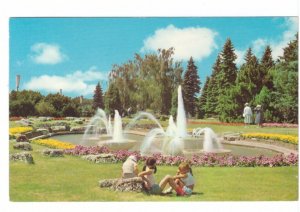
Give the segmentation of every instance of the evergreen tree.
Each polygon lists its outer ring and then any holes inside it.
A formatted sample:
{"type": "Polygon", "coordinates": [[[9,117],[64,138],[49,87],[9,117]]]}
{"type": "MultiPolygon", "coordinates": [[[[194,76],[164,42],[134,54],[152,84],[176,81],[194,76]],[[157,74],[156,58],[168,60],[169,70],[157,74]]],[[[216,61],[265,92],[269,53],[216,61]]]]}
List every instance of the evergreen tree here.
{"type": "Polygon", "coordinates": [[[295,40],[289,42],[288,46],[285,48],[284,49],[283,57],[279,57],[282,59],[286,62],[289,63],[287,62],[297,61],[298,59],[298,32],[295,36],[295,40]]]}
{"type": "Polygon", "coordinates": [[[235,82],[237,74],[237,68],[235,62],[235,61],[237,57],[234,51],[234,48],[232,43],[230,39],[228,38],[225,43],[223,49],[221,53],[221,65],[220,63],[221,70],[219,74],[217,75],[216,80],[217,78],[218,91],[219,95],[218,96],[218,102],[216,110],[218,114],[221,121],[228,121],[228,117],[232,117],[230,116],[234,115],[229,112],[232,111],[233,105],[231,104],[235,104],[229,99],[228,98],[231,90],[235,84],[235,82]]]}
{"type": "Polygon", "coordinates": [[[99,82],[98,83],[94,91],[93,100],[93,106],[94,110],[98,110],[96,109],[99,108],[103,109],[104,107],[103,96],[102,89],[99,82]]]}
{"type": "Polygon", "coordinates": [[[207,91],[207,98],[204,109],[205,115],[207,117],[216,116],[217,114],[216,108],[217,108],[219,93],[219,86],[217,82],[218,82],[219,73],[221,72],[221,59],[220,55],[218,55],[216,61],[213,66],[213,69],[212,74],[209,81],[207,91]]]}
{"type": "Polygon", "coordinates": [[[234,51],[234,47],[230,39],[228,38],[225,43],[223,49],[223,50],[221,53],[221,65],[220,63],[221,68],[221,72],[223,76],[219,79],[219,84],[223,86],[220,87],[227,88],[234,84],[237,74],[237,68],[235,62],[235,61],[237,58],[237,57],[234,51]]]}
{"type": "Polygon", "coordinates": [[[272,51],[269,45],[267,46],[266,47],[264,53],[261,59],[260,66],[260,73],[262,81],[262,86],[266,86],[269,90],[272,90],[273,86],[271,77],[269,73],[269,71],[275,64],[272,57],[272,51]]]}
{"type": "Polygon", "coordinates": [[[190,114],[193,118],[195,116],[196,112],[196,108],[197,94],[199,94],[200,90],[200,80],[197,71],[197,67],[195,66],[193,58],[191,57],[189,61],[188,60],[187,71],[185,72],[184,79],[183,89],[185,105],[186,112],[190,114]]]}
{"type": "Polygon", "coordinates": [[[284,47],[284,54],[282,58],[282,61],[277,64],[274,68],[270,70],[274,86],[274,91],[272,91],[273,102],[271,106],[274,107],[276,117],[278,117],[280,121],[285,122],[289,122],[298,123],[298,35],[297,33],[295,40],[291,41],[285,49],[284,47]]]}
{"type": "Polygon", "coordinates": [[[201,92],[201,96],[199,97],[198,106],[197,118],[204,118],[206,115],[206,111],[207,111],[206,107],[208,99],[208,92],[209,84],[211,80],[210,77],[207,77],[203,88],[201,92]]]}
{"type": "Polygon", "coordinates": [[[245,58],[245,64],[242,65],[238,73],[236,81],[236,86],[239,86],[240,93],[238,99],[239,99],[241,100],[242,108],[245,102],[251,103],[253,102],[255,97],[260,91],[262,87],[262,78],[260,74],[259,64],[257,58],[253,55],[252,50],[253,49],[249,48],[246,53],[245,58]]]}
{"type": "Polygon", "coordinates": [[[105,94],[105,107],[106,111],[107,111],[112,115],[114,114],[114,110],[118,110],[119,114],[122,114],[123,112],[121,104],[119,92],[115,84],[110,84],[108,89],[106,93],[105,94]]]}

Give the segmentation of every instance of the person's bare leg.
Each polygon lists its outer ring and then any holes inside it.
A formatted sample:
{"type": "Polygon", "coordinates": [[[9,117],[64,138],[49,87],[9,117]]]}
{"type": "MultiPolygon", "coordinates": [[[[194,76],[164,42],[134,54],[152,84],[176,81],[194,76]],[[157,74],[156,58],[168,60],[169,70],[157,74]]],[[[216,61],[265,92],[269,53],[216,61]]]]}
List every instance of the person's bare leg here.
{"type": "Polygon", "coordinates": [[[168,183],[175,191],[178,187],[177,184],[176,184],[170,175],[166,175],[161,181],[159,185],[162,190],[164,190],[165,187],[168,183]]]}
{"type": "Polygon", "coordinates": [[[176,179],[175,183],[176,181],[176,183],[179,187],[183,187],[185,185],[180,179],[176,179]]]}

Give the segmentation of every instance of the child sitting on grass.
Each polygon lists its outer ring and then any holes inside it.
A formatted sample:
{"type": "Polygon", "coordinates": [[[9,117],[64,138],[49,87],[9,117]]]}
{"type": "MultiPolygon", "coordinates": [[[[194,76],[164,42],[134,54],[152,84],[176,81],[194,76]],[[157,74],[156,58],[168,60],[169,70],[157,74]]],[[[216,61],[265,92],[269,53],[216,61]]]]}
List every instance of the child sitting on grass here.
{"type": "Polygon", "coordinates": [[[132,155],[127,158],[127,160],[123,163],[122,170],[122,178],[125,179],[130,178],[137,177],[138,173],[137,157],[133,155],[132,155]]]}
{"type": "MultiPolygon", "coordinates": [[[[177,186],[177,191],[176,189],[177,195],[183,196],[187,195],[191,195],[193,191],[195,182],[192,172],[192,170],[188,162],[183,162],[179,165],[177,173],[174,177],[173,175],[173,180],[174,180],[177,186]]],[[[171,188],[167,190],[166,193],[168,193],[172,191],[172,188],[171,188]]]]}
{"type": "Polygon", "coordinates": [[[154,175],[155,174],[157,170],[156,165],[156,159],[152,157],[149,157],[146,161],[146,163],[144,167],[143,166],[143,171],[138,174],[139,177],[142,177],[143,181],[144,180],[146,192],[147,190],[149,193],[150,194],[162,194],[162,192],[168,183],[173,189],[174,189],[179,192],[181,191],[180,187],[177,185],[176,184],[170,175],[165,176],[158,185],[157,183],[156,185],[154,175]]]}

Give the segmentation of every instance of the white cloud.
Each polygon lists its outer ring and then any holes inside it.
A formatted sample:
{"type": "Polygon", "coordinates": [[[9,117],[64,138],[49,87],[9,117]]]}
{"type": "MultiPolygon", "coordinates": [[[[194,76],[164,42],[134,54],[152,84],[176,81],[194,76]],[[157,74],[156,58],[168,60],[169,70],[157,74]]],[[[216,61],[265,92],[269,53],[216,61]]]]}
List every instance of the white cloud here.
{"type": "Polygon", "coordinates": [[[266,46],[268,43],[269,42],[265,39],[263,39],[259,38],[252,42],[252,49],[254,54],[257,55],[262,55],[263,51],[264,51],[266,46]]]}
{"type": "MultiPolygon", "coordinates": [[[[260,38],[257,39],[252,42],[250,47],[252,48],[253,52],[254,55],[258,57],[259,60],[262,56],[266,46],[270,45],[272,52],[272,56],[274,60],[278,59],[278,57],[283,55],[283,48],[287,47],[288,43],[293,40],[295,39],[295,35],[298,31],[298,18],[296,17],[288,17],[290,18],[286,18],[283,27],[288,28],[280,35],[279,35],[277,40],[274,39],[260,38]]],[[[243,50],[234,50],[237,55],[236,63],[238,66],[244,63],[245,62],[244,60],[245,54],[247,50],[243,50]]]]}
{"type": "Polygon", "coordinates": [[[286,18],[284,23],[284,27],[287,28],[279,37],[277,40],[264,38],[259,38],[252,42],[252,44],[253,52],[256,56],[261,57],[265,49],[266,45],[270,45],[270,46],[272,50],[272,56],[275,61],[278,57],[283,55],[283,48],[287,47],[287,46],[290,41],[295,39],[295,35],[298,31],[298,18],[296,17],[288,17],[290,18],[286,18]]]}
{"type": "Polygon", "coordinates": [[[60,89],[62,89],[64,93],[74,93],[78,95],[88,95],[93,93],[95,88],[96,84],[97,83],[102,80],[106,81],[108,74],[96,70],[95,67],[93,67],[86,71],[81,71],[79,70],[65,76],[49,75],[44,75],[36,77],[32,77],[29,82],[25,83],[25,89],[36,90],[40,91],[53,92],[59,92],[60,89]]]}
{"type": "Polygon", "coordinates": [[[68,57],[60,51],[60,46],[59,46],[55,44],[39,43],[35,43],[31,48],[31,54],[30,56],[32,60],[36,63],[41,64],[56,64],[61,62],[68,57]]]}
{"type": "Polygon", "coordinates": [[[242,51],[244,50],[237,50],[236,48],[235,53],[237,56],[237,60],[236,58],[235,62],[237,66],[241,66],[245,61],[244,60],[246,52],[246,50],[242,51]]]}
{"type": "Polygon", "coordinates": [[[194,27],[190,27],[181,29],[176,27],[172,25],[170,25],[165,28],[160,29],[156,30],[154,34],[144,40],[144,45],[141,50],[141,52],[152,51],[156,51],[160,48],[163,49],[167,49],[174,46],[175,50],[174,59],[177,60],[188,60],[192,56],[196,60],[200,60],[210,55],[217,46],[214,39],[217,34],[217,32],[207,28],[194,27]]]}
{"type": "Polygon", "coordinates": [[[272,54],[274,59],[277,59],[278,57],[283,55],[283,48],[285,48],[291,40],[294,40],[296,32],[298,32],[298,18],[296,17],[285,18],[285,25],[287,28],[287,29],[282,35],[280,40],[276,42],[277,41],[270,41],[270,45],[272,50],[272,54]]]}

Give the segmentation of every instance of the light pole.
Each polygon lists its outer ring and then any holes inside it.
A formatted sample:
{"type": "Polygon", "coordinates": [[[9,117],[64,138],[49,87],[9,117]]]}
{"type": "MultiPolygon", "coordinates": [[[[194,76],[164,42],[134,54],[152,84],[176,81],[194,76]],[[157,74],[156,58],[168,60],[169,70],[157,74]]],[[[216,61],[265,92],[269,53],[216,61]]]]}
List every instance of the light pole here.
{"type": "Polygon", "coordinates": [[[18,91],[19,90],[20,80],[20,75],[16,75],[16,90],[18,91]]]}

